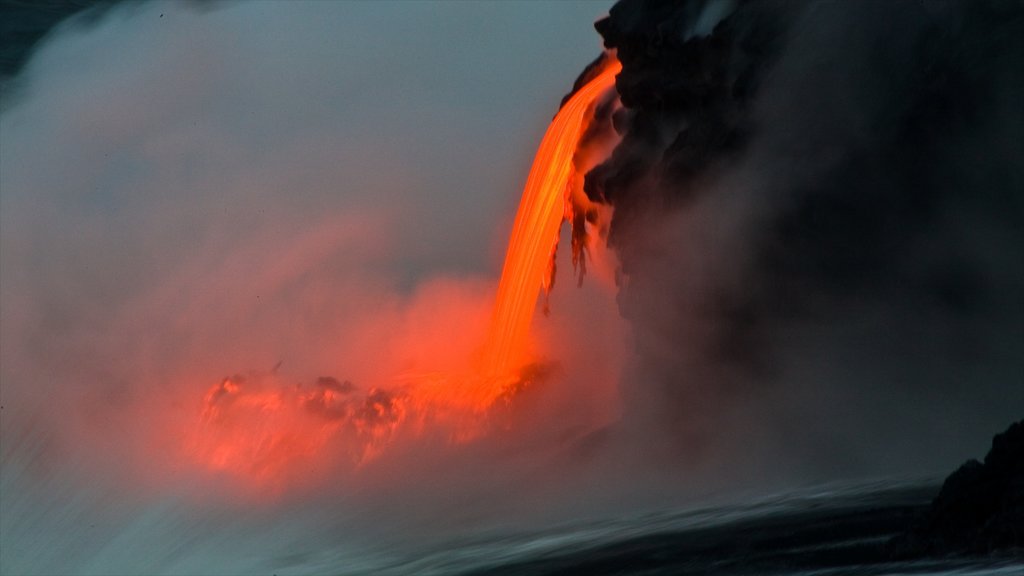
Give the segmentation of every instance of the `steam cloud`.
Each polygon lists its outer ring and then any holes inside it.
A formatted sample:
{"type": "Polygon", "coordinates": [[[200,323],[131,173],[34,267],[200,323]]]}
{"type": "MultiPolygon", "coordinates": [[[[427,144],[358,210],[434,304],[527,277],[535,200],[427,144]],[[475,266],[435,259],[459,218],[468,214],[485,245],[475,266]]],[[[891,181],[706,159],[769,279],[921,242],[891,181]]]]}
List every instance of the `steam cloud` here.
{"type": "Polygon", "coordinates": [[[348,381],[364,395],[407,371],[444,369],[471,356],[483,341],[511,219],[535,146],[569,81],[596,49],[591,3],[524,6],[484,5],[239,4],[208,7],[156,3],[113,7],[97,21],[74,20],[58,28],[28,63],[3,105],[0,257],[3,473],[0,558],[5,572],[266,572],[266,557],[315,567],[325,549],[345,556],[344,565],[358,569],[360,554],[397,559],[411,547],[387,548],[405,537],[417,545],[516,507],[493,495],[542,484],[543,463],[569,439],[614,417],[615,374],[624,350],[611,284],[552,296],[553,317],[538,324],[537,344],[558,366],[515,417],[520,431],[459,452],[442,437],[399,446],[357,475],[345,474],[344,444],[323,449],[320,458],[298,460],[283,494],[248,494],[230,479],[212,478],[179,456],[208,390],[226,377],[241,373],[250,382],[315,390],[320,377],[348,381]],[[511,33],[529,26],[536,38],[511,33]]]}
{"type": "Polygon", "coordinates": [[[1015,2],[813,2],[769,3],[624,1],[596,26],[625,66],[618,83],[625,110],[616,119],[625,136],[611,159],[588,176],[587,193],[616,205],[611,234],[625,273],[619,305],[635,329],[638,359],[624,389],[631,429],[683,466],[722,478],[824,478],[862,474],[918,474],[950,467],[985,448],[993,432],[1024,414],[1024,141],[1024,10],[1015,2]]]}
{"type": "Polygon", "coordinates": [[[611,159],[587,176],[586,192],[615,206],[610,238],[622,265],[617,306],[632,330],[633,359],[608,283],[615,264],[595,253],[582,292],[563,282],[551,297],[552,318],[536,325],[538,345],[561,365],[518,409],[515,432],[451,450],[439,438],[401,445],[358,477],[342,475],[337,460],[306,461],[294,476],[311,479],[302,489],[256,505],[170,456],[207,390],[225,376],[246,371],[292,383],[369,387],[409,367],[456,362],[480,342],[509,225],[528,162],[567,80],[593,55],[592,4],[518,7],[484,4],[377,6],[243,3],[198,10],[179,4],[115,7],[94,25],[67,23],[41,47],[3,104],[0,209],[0,391],[3,470],[0,561],[6,571],[227,572],[345,565],[354,572],[421,551],[465,526],[552,520],[670,502],[736,486],[860,475],[939,472],[982,450],[991,434],[1024,411],[1024,261],[1022,19],[1019,3],[710,3],[623,2],[597,27],[625,65],[612,122],[624,136],[611,159]],[[551,44],[511,33],[530,24],[551,44]]]}

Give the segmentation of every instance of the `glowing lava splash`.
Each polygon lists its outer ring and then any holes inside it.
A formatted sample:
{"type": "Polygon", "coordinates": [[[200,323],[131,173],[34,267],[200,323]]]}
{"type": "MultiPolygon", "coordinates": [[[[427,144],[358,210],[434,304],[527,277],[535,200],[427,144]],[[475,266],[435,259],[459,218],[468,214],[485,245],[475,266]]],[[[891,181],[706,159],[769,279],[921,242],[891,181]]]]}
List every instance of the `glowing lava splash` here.
{"type": "Polygon", "coordinates": [[[495,404],[509,399],[543,373],[528,355],[528,334],[541,288],[549,290],[553,279],[553,260],[562,220],[571,216],[570,181],[575,176],[574,157],[597,102],[612,88],[622,65],[609,54],[590,72],[591,78],[564,103],[547,130],[534,159],[517,213],[480,363],[459,373],[422,372],[396,377],[388,388],[376,387],[360,390],[353,384],[322,377],[311,387],[283,384],[274,373],[228,377],[207,392],[198,423],[186,444],[187,454],[208,469],[236,475],[259,487],[295,484],[295,463],[329,457],[357,466],[374,457],[400,434],[416,436],[429,429],[446,435],[450,442],[466,441],[484,432],[496,417],[495,404]]]}

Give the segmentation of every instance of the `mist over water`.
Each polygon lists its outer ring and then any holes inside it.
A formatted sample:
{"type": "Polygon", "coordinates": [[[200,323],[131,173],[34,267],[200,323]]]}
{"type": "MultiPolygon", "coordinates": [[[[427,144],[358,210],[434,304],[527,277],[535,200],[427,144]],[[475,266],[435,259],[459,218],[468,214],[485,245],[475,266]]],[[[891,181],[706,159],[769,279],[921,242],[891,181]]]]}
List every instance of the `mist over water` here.
{"type": "Polygon", "coordinates": [[[251,487],[244,478],[209,471],[183,453],[209,388],[235,373],[273,386],[312,385],[322,376],[350,382],[361,391],[389,386],[404,373],[446,369],[472,356],[482,344],[511,220],[536,144],[575,74],[599,48],[591,26],[601,7],[587,4],[524,5],[245,3],[207,7],[158,3],[114,8],[96,22],[73,20],[58,27],[21,73],[2,113],[2,245],[3,563],[5,572],[242,572],[274,570],[272,556],[309,568],[323,561],[352,567],[384,543],[418,545],[482,523],[493,525],[517,505],[499,494],[518,492],[531,511],[555,474],[549,465],[568,442],[616,417],[615,378],[624,350],[624,328],[615,312],[610,270],[581,290],[552,297],[553,316],[535,324],[539,357],[553,363],[551,375],[516,408],[514,431],[470,445],[452,446],[444,435],[396,442],[386,455],[358,470],[332,445],[292,463],[280,485],[251,487]]]}
{"type": "Polygon", "coordinates": [[[909,4],[878,2],[737,3],[713,0],[671,6],[639,1],[617,3],[601,30],[624,64],[618,92],[629,113],[619,120],[627,132],[609,163],[590,175],[591,193],[608,197],[617,208],[611,235],[626,277],[618,301],[634,332],[637,353],[623,387],[628,425],[647,450],[687,464],[687,475],[706,473],[715,480],[797,481],[868,475],[940,473],[985,450],[993,433],[1024,414],[1024,264],[1024,184],[1021,100],[1024,96],[1024,14],[1019,3],[994,1],[909,4]],[[706,27],[710,16],[726,19],[706,27]],[[659,38],[662,29],[679,32],[659,38]]]}
{"type": "MultiPolygon", "coordinates": [[[[114,7],[96,22],[66,21],[39,47],[3,103],[0,118],[0,422],[2,565],[4,573],[358,573],[457,572],[477,560],[557,548],[564,533],[505,539],[508,533],[569,525],[579,541],[652,531],[629,524],[585,524],[593,517],[625,517],[684,504],[728,501],[811,480],[939,473],[983,449],[986,439],[1024,406],[1020,391],[1005,384],[1020,367],[1020,305],[993,305],[1007,316],[933,314],[934,324],[894,323],[917,293],[853,308],[828,303],[822,316],[770,325],[772,373],[712,353],[727,325],[702,298],[723,288],[761,296],[767,277],[754,273],[756,226],[784,211],[796,168],[779,162],[793,132],[846,142],[835,124],[788,110],[788,89],[805,74],[805,59],[822,41],[813,18],[798,27],[758,103],[763,130],[746,156],[709,181],[706,197],[682,209],[663,212],[633,238],[649,251],[632,265],[648,279],[618,290],[614,252],[593,253],[583,288],[572,287],[568,230],[563,231],[551,316],[534,318],[533,342],[544,376],[495,417],[496,427],[468,442],[453,443],[445,430],[396,438],[380,456],[356,466],[339,437],[292,461],[270,485],[206,467],[182,450],[195,435],[204,395],[224,378],[239,375],[272,389],[309,389],[323,376],[350,383],[363,393],[411,374],[458,369],[483,343],[512,218],[537,144],[573,78],[601,49],[591,25],[606,7],[589,3],[246,3],[231,4],[154,3],[114,7]],[[901,388],[878,376],[906,376],[928,363],[944,394],[935,396],[921,379],[901,388]],[[969,362],[945,355],[958,334],[976,343],[1000,335],[999,346],[959,347],[969,362]],[[949,383],[990,375],[975,396],[949,383]],[[926,431],[897,439],[897,429],[920,423],[926,431]],[[924,441],[931,432],[953,449],[945,453],[924,441]],[[872,340],[895,325],[891,341],[872,340]],[[664,394],[664,383],[691,386],[664,394]],[[891,426],[860,427],[890,417],[891,426]]],[[[1017,234],[1001,225],[966,234],[965,257],[1001,274],[997,302],[1020,287],[1019,251],[985,252],[1017,234]]],[[[656,526],[688,526],[729,516],[711,509],[706,517],[669,517],[656,526]]],[[[811,174],[829,162],[808,154],[799,166],[811,174]]],[[[697,17],[700,35],[714,26],[697,17]]],[[[831,98],[811,91],[806,101],[831,98]]]]}

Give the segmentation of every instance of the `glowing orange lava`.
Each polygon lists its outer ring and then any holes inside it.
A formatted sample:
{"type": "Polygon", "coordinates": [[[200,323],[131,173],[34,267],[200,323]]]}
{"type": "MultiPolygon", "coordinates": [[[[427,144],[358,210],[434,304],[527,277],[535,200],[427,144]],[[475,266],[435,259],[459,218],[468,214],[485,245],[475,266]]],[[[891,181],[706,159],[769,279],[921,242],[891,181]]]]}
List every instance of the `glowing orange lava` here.
{"type": "Polygon", "coordinates": [[[566,204],[569,200],[568,186],[573,173],[573,157],[584,129],[585,114],[599,97],[612,87],[621,67],[617,59],[609,56],[598,74],[573,95],[560,110],[546,131],[531,168],[516,217],[504,265],[485,353],[483,371],[490,375],[504,374],[524,363],[525,346],[540,289],[551,287],[550,263],[557,244],[560,225],[566,213],[566,204]]]}
{"type": "Polygon", "coordinates": [[[545,369],[527,357],[528,334],[540,289],[549,289],[553,271],[551,265],[561,222],[570,212],[570,181],[577,175],[572,162],[594,103],[611,88],[622,65],[609,54],[593,76],[562,107],[544,135],[530,171],[513,227],[481,364],[458,373],[418,372],[397,376],[388,388],[359,389],[350,383],[322,377],[311,387],[284,384],[273,374],[228,377],[207,392],[197,426],[186,445],[189,456],[211,470],[240,476],[262,487],[291,484],[291,476],[322,456],[324,445],[331,441],[333,462],[359,467],[404,433],[415,437],[429,428],[434,435],[440,430],[450,442],[466,441],[482,434],[498,420],[496,407],[544,375],[545,369]]]}

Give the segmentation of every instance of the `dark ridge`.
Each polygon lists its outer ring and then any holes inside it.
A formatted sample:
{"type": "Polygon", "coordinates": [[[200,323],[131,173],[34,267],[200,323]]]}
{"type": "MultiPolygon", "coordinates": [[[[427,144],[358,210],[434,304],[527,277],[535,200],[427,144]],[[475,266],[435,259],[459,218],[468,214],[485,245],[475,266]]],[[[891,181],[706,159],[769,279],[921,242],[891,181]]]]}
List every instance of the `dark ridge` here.
{"type": "MultiPolygon", "coordinates": [[[[772,287],[755,306],[774,310],[778,303],[801,298],[786,292],[809,287],[826,295],[924,286],[935,301],[963,311],[984,307],[986,279],[961,259],[951,257],[919,278],[901,278],[908,251],[932,228],[940,210],[951,202],[965,202],[1015,227],[1024,219],[1020,154],[1024,153],[1022,142],[993,142],[992,155],[971,165],[951,166],[947,158],[958,142],[976,138],[977,127],[993,122],[988,110],[999,91],[1021,92],[1021,73],[999,81],[998,75],[1024,61],[1024,4],[995,0],[951,3],[936,11],[905,5],[890,8],[886,3],[864,2],[838,16],[857,18],[892,17],[870,34],[849,41],[868,45],[858,60],[831,62],[831,70],[808,66],[801,86],[793,86],[793,102],[808,102],[792,128],[835,148],[841,160],[792,187],[787,209],[764,216],[761,229],[751,231],[759,269],[749,271],[760,283],[772,287]],[[832,103],[816,94],[846,68],[868,77],[864,95],[851,95],[848,105],[867,122],[867,144],[827,125],[847,121],[826,107],[832,103]]],[[[709,1],[622,0],[595,26],[624,66],[616,85],[624,107],[614,124],[624,137],[609,159],[586,176],[586,191],[592,198],[616,206],[609,242],[621,252],[623,273],[634,272],[636,232],[665,209],[690,203],[718,173],[735,165],[760,127],[751,106],[788,40],[789,30],[800,18],[835,7],[803,2],[741,2],[704,37],[691,31],[709,1]]],[[[795,152],[777,170],[806,171],[805,161],[795,152]]],[[[766,180],[764,192],[775,194],[778,185],[766,180]]]]}
{"type": "MultiPolygon", "coordinates": [[[[691,184],[743,147],[752,130],[748,109],[763,74],[780,51],[784,17],[790,11],[784,4],[742,3],[705,35],[689,33],[709,2],[669,2],[650,0],[625,0],[612,7],[608,17],[594,24],[608,49],[614,49],[623,67],[616,84],[624,109],[615,125],[624,136],[611,158],[588,175],[585,189],[592,199],[613,203],[617,211],[611,227],[610,243],[621,250],[630,251],[629,241],[625,237],[650,205],[657,207],[689,201],[697,191],[691,184]]],[[[629,258],[623,259],[624,271],[629,272],[629,258]]]]}
{"type": "MultiPolygon", "coordinates": [[[[651,373],[637,397],[672,423],[680,421],[665,404],[685,406],[707,395],[729,406],[745,402],[751,390],[787,387],[782,374],[805,343],[785,340],[814,328],[814,346],[846,358],[883,346],[893,334],[923,334],[918,340],[898,342],[909,351],[861,368],[896,397],[922,392],[937,405],[955,397],[976,399],[979,404],[999,395],[1021,407],[1021,393],[1008,387],[1014,366],[993,376],[985,362],[998,356],[1006,336],[995,332],[1021,318],[1019,297],[1024,241],[1024,120],[1017,103],[1024,100],[1024,4],[1005,0],[953,0],[941,3],[776,1],[748,2],[620,0],[595,27],[624,66],[615,83],[623,106],[612,119],[621,141],[609,158],[585,175],[587,196],[615,207],[607,240],[619,256],[619,312],[633,324],[638,364],[651,373]],[[937,381],[925,359],[939,354],[972,377],[937,381]],[[855,310],[871,311],[867,319],[857,335],[842,329],[855,310]],[[693,239],[707,242],[699,246],[678,244],[693,239]]],[[[864,437],[894,437],[900,424],[849,411],[842,417],[876,426],[857,431],[864,437]]],[[[814,464],[835,452],[827,416],[807,446],[814,464]]],[[[966,408],[947,405],[959,422],[967,421],[966,408]]]]}
{"type": "Polygon", "coordinates": [[[993,438],[991,448],[983,462],[971,459],[947,477],[938,495],[920,519],[904,534],[894,539],[891,545],[895,556],[902,558],[954,555],[985,555],[1001,551],[1009,551],[1024,559],[1024,419],[1011,425],[1007,430],[993,438]]]}
{"type": "Polygon", "coordinates": [[[74,15],[87,10],[93,10],[95,16],[116,4],[119,0],[0,0],[0,81],[4,81],[17,75],[28,59],[36,45],[59,23],[74,15]]]}

